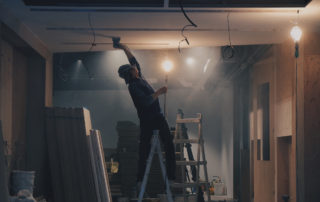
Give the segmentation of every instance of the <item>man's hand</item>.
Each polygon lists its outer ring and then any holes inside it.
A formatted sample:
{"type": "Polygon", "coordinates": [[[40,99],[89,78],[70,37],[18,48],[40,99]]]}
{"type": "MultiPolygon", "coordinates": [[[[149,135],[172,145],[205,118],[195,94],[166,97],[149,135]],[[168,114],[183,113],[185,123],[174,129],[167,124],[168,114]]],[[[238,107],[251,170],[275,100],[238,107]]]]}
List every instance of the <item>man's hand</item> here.
{"type": "Polygon", "coordinates": [[[113,47],[118,49],[122,49],[123,50],[127,48],[124,44],[120,43],[116,43],[118,44],[114,44],[113,47]]]}
{"type": "Polygon", "coordinates": [[[164,86],[157,90],[158,91],[159,91],[160,96],[161,94],[165,94],[167,92],[167,88],[168,87],[164,86]]]}
{"type": "Polygon", "coordinates": [[[167,88],[168,87],[164,86],[159,89],[153,94],[152,95],[152,96],[154,100],[158,98],[161,94],[165,94],[167,92],[167,88]]]}

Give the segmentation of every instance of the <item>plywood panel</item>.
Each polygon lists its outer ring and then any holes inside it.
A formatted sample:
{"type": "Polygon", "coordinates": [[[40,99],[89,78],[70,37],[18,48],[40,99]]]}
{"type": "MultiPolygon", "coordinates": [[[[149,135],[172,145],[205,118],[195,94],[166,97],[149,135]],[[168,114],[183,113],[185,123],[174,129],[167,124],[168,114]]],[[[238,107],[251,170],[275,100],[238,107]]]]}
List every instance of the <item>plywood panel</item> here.
{"type": "Polygon", "coordinates": [[[275,200],[275,176],[274,139],[274,80],[274,70],[275,64],[273,59],[269,58],[262,61],[255,65],[253,71],[253,85],[252,90],[253,108],[254,116],[253,120],[254,136],[254,144],[253,148],[254,156],[254,177],[254,202],[270,202],[275,200]],[[258,160],[258,150],[258,146],[257,142],[258,138],[258,131],[263,129],[257,127],[261,127],[258,119],[258,86],[264,83],[269,83],[270,87],[269,104],[270,114],[270,160],[266,161],[258,160]]]}
{"type": "Polygon", "coordinates": [[[1,66],[0,72],[1,77],[0,82],[1,80],[0,90],[1,94],[0,97],[1,101],[0,112],[0,120],[2,120],[3,131],[3,135],[8,152],[9,155],[11,155],[13,146],[11,139],[12,135],[12,100],[13,78],[12,80],[13,72],[13,47],[5,41],[2,40],[1,45],[1,66]]]}
{"type": "Polygon", "coordinates": [[[296,202],[296,140],[295,107],[296,107],[295,103],[296,99],[295,95],[296,83],[295,71],[296,65],[296,61],[294,55],[294,44],[290,39],[284,43],[275,46],[276,69],[275,74],[276,81],[275,126],[275,134],[277,147],[275,147],[275,160],[276,168],[275,172],[276,184],[275,183],[277,200],[275,201],[282,202],[282,195],[285,194],[290,196],[290,202],[296,202]],[[286,144],[286,140],[290,140],[290,143],[286,144]]]}
{"type": "Polygon", "coordinates": [[[319,148],[320,142],[320,115],[320,110],[320,54],[318,55],[309,55],[305,57],[304,78],[304,154],[305,190],[305,201],[319,201],[318,185],[320,177],[320,146],[319,148]]]}
{"type": "Polygon", "coordinates": [[[25,160],[26,138],[26,114],[27,92],[27,59],[22,53],[15,49],[14,48],[13,57],[13,106],[12,117],[13,121],[12,136],[12,142],[14,145],[13,159],[12,160],[14,169],[25,169],[26,164],[25,160]]]}
{"type": "Polygon", "coordinates": [[[285,43],[280,45],[275,46],[276,69],[275,73],[276,85],[276,95],[275,99],[276,103],[275,118],[275,132],[276,136],[280,137],[285,136],[289,136],[295,133],[295,107],[294,103],[295,81],[295,61],[294,54],[292,50],[294,50],[293,44],[290,40],[285,43]]]}

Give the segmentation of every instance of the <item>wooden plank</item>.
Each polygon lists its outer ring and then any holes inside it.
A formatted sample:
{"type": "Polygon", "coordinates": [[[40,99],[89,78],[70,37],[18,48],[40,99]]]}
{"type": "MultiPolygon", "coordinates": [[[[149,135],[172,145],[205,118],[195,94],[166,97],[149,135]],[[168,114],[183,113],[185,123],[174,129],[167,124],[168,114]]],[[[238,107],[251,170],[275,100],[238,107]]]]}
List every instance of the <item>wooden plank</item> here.
{"type": "Polygon", "coordinates": [[[13,95],[12,99],[13,103],[12,116],[12,120],[14,120],[13,124],[12,133],[12,143],[16,146],[13,152],[13,156],[12,160],[14,169],[22,169],[20,170],[26,169],[26,132],[27,102],[27,91],[28,93],[27,86],[27,58],[19,51],[15,48],[13,52],[13,95]]]}
{"type": "Polygon", "coordinates": [[[93,130],[90,136],[91,124],[90,113],[87,109],[81,108],[47,108],[47,131],[49,150],[52,177],[59,179],[53,179],[53,189],[55,197],[55,201],[68,202],[112,202],[108,177],[107,174],[101,138],[99,131],[93,130]],[[51,145],[51,141],[58,143],[51,145]]]}
{"type": "Polygon", "coordinates": [[[62,180],[61,178],[62,183],[61,185],[64,191],[64,201],[67,202],[73,202],[73,197],[74,193],[70,192],[70,186],[72,186],[71,182],[70,181],[70,172],[74,172],[71,167],[72,165],[72,160],[74,160],[69,158],[68,147],[72,146],[70,142],[66,142],[66,139],[64,138],[65,134],[65,127],[67,126],[71,126],[67,122],[66,117],[64,117],[63,109],[59,108],[54,108],[55,123],[56,131],[55,135],[57,139],[57,147],[58,157],[61,167],[61,174],[62,180]]]}
{"type": "Polygon", "coordinates": [[[54,112],[53,108],[46,108],[46,133],[48,149],[49,158],[49,162],[51,174],[51,182],[52,184],[54,201],[65,202],[64,199],[64,190],[62,186],[62,175],[61,171],[62,171],[59,159],[58,148],[58,144],[56,136],[56,126],[55,121],[54,112]]]}
{"type": "Polygon", "coordinates": [[[101,202],[101,198],[99,186],[99,182],[98,175],[100,178],[99,174],[97,162],[94,146],[92,140],[93,142],[94,131],[91,130],[91,135],[87,135],[87,139],[89,147],[91,160],[91,165],[93,170],[94,178],[94,185],[96,188],[95,190],[98,197],[98,202],[101,202]]]}
{"type": "Polygon", "coordinates": [[[9,202],[8,182],[7,173],[8,171],[5,159],[5,155],[4,150],[5,152],[4,140],[2,134],[2,129],[1,120],[0,123],[0,201],[3,202],[9,202]]]}
{"type": "Polygon", "coordinates": [[[83,108],[75,108],[76,112],[82,117],[79,119],[80,134],[79,132],[77,138],[79,142],[79,143],[82,147],[81,153],[80,154],[82,158],[83,168],[83,173],[80,175],[84,177],[84,178],[83,182],[87,183],[83,186],[86,190],[86,195],[87,199],[83,199],[84,202],[89,201],[98,201],[98,197],[95,190],[98,187],[95,187],[94,178],[94,174],[93,170],[91,166],[91,159],[90,155],[89,146],[87,142],[87,138],[86,136],[90,134],[91,124],[90,114],[88,110],[83,108]]]}
{"type": "Polygon", "coordinates": [[[90,137],[92,145],[94,157],[93,159],[95,163],[95,167],[97,175],[98,182],[101,201],[106,202],[110,202],[112,201],[111,196],[111,194],[109,182],[108,175],[106,167],[103,149],[101,137],[100,132],[97,130],[91,130],[91,134],[90,137]]]}
{"type": "MultiPolygon", "coordinates": [[[[12,79],[13,71],[12,63],[13,59],[13,48],[10,44],[3,40],[1,40],[1,67],[0,72],[1,70],[0,77],[1,75],[0,82],[1,80],[0,91],[1,95],[0,96],[1,101],[0,112],[0,120],[2,120],[2,129],[3,137],[6,143],[8,150],[9,157],[12,153],[12,143],[11,139],[12,135],[12,96],[13,90],[12,92],[13,84],[13,77],[12,79]]],[[[9,170],[10,168],[10,159],[9,161],[9,170]]]]}
{"type": "Polygon", "coordinates": [[[82,145],[77,141],[78,139],[79,134],[81,134],[81,128],[77,126],[79,126],[80,122],[79,118],[81,117],[81,112],[79,112],[75,109],[70,109],[71,113],[70,116],[74,118],[70,119],[70,123],[69,123],[72,129],[72,131],[70,135],[72,135],[72,139],[75,140],[75,144],[73,144],[73,148],[75,152],[75,156],[74,154],[73,159],[74,166],[76,169],[73,174],[74,174],[73,178],[76,185],[75,186],[78,191],[78,196],[80,197],[79,201],[81,201],[86,198],[86,192],[85,188],[86,184],[84,182],[77,180],[77,176],[81,176],[84,171],[82,158],[83,158],[80,154],[82,149],[82,145]]]}
{"type": "Polygon", "coordinates": [[[270,87],[269,107],[270,119],[269,131],[272,131],[269,133],[270,147],[270,160],[258,160],[258,149],[262,149],[257,147],[258,137],[255,137],[255,144],[253,152],[255,156],[254,159],[254,200],[261,202],[267,202],[274,201],[276,196],[275,195],[275,154],[274,127],[274,97],[275,93],[274,86],[274,70],[275,64],[273,58],[267,58],[254,65],[252,87],[253,85],[253,94],[252,96],[254,116],[254,130],[256,135],[264,128],[258,124],[262,116],[258,116],[259,114],[258,99],[258,86],[265,83],[269,83],[270,87]]]}
{"type": "MultiPolygon", "coordinates": [[[[304,183],[305,196],[304,201],[319,201],[318,186],[318,181],[320,178],[320,135],[320,120],[319,116],[320,112],[320,81],[319,83],[320,75],[320,52],[319,37],[317,41],[313,48],[319,52],[313,55],[305,55],[305,67],[303,68],[304,82],[304,102],[304,148],[303,153],[304,171],[304,183]]],[[[319,36],[319,34],[315,36],[319,36]]]]}

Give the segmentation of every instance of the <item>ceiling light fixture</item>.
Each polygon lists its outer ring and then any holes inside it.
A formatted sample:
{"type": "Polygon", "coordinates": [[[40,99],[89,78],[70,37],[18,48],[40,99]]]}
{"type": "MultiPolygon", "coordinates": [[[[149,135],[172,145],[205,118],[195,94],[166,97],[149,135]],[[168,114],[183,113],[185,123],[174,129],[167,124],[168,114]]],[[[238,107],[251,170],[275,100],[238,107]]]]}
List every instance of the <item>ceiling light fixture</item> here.
{"type": "Polygon", "coordinates": [[[194,58],[190,57],[189,56],[186,60],[186,63],[190,66],[192,66],[195,62],[194,58]]]}
{"type": "Polygon", "coordinates": [[[172,70],[173,66],[173,63],[169,60],[165,60],[162,64],[162,66],[165,72],[168,73],[172,70]]]}
{"type": "Polygon", "coordinates": [[[301,38],[302,34],[302,30],[300,28],[297,24],[298,24],[299,10],[297,10],[297,15],[296,24],[291,30],[290,34],[293,40],[294,40],[295,46],[295,57],[298,58],[299,56],[299,42],[301,38]]]}
{"type": "Polygon", "coordinates": [[[228,45],[224,47],[222,53],[224,55],[222,55],[224,59],[231,59],[234,55],[234,47],[232,46],[231,39],[230,23],[229,17],[230,13],[228,11],[227,17],[227,21],[228,35],[229,45],[228,45]]]}
{"type": "Polygon", "coordinates": [[[291,30],[290,34],[295,43],[299,42],[301,38],[302,34],[302,31],[299,26],[295,25],[297,26],[294,26],[291,30]]]}

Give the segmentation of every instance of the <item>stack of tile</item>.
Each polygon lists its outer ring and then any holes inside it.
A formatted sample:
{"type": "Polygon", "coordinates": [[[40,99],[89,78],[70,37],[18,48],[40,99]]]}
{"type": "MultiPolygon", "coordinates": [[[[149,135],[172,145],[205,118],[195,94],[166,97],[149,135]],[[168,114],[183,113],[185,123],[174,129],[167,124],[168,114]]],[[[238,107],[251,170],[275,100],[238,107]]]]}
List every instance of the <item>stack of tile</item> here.
{"type": "Polygon", "coordinates": [[[107,173],[106,172],[100,134],[96,131],[91,131],[91,123],[89,111],[83,108],[46,108],[46,131],[52,183],[54,197],[54,201],[63,202],[111,202],[107,173]]]}

